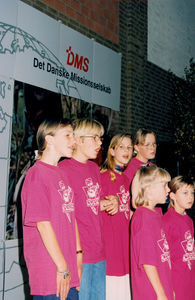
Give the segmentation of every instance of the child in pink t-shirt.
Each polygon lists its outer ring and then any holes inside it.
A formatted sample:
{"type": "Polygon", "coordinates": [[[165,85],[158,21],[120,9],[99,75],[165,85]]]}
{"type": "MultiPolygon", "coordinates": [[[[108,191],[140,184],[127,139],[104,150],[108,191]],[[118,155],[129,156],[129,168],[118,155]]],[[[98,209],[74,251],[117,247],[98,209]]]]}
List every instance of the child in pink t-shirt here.
{"type": "Polygon", "coordinates": [[[104,243],[102,233],[102,228],[100,210],[105,210],[112,214],[116,213],[118,210],[118,202],[117,197],[111,196],[104,200],[102,190],[99,166],[89,159],[95,159],[101,147],[104,130],[103,126],[98,121],[85,119],[83,120],[75,120],[73,126],[76,143],[72,159],[66,159],[58,164],[62,171],[68,169],[69,179],[75,195],[75,211],[83,252],[84,250],[83,261],[83,267],[81,283],[79,295],[79,300],[90,300],[94,299],[99,300],[105,300],[105,285],[106,267],[104,243]]]}
{"type": "Polygon", "coordinates": [[[194,235],[194,227],[192,219],[188,216],[185,210],[191,208],[193,204],[194,200],[194,183],[191,179],[184,176],[178,176],[173,178],[169,184],[170,190],[170,206],[171,206],[167,212],[163,217],[163,224],[168,242],[170,247],[170,251],[172,268],[172,274],[173,286],[175,294],[175,300],[195,300],[195,258],[194,235]]]}
{"type": "Polygon", "coordinates": [[[130,251],[131,257],[131,278],[133,295],[133,299],[140,300],[146,299],[153,300],[174,300],[171,278],[171,266],[169,248],[162,225],[162,216],[161,209],[156,207],[157,204],[165,203],[169,191],[168,182],[170,179],[170,175],[164,170],[154,165],[150,166],[142,167],[137,171],[132,183],[132,205],[136,210],[132,218],[131,227],[131,247],[130,251]]]}
{"type": "Polygon", "coordinates": [[[106,300],[116,300],[120,299],[127,300],[131,300],[130,287],[130,280],[129,275],[130,271],[129,252],[129,226],[131,210],[130,209],[130,204],[129,185],[127,177],[122,172],[124,168],[128,163],[131,158],[133,148],[131,138],[128,134],[117,134],[112,139],[108,149],[107,158],[102,167],[101,170],[102,187],[104,196],[115,195],[119,198],[119,210],[113,217],[106,212],[102,212],[103,228],[103,233],[105,245],[106,259],[106,300]]]}
{"type": "Polygon", "coordinates": [[[31,293],[35,297],[32,299],[58,299],[60,295],[60,300],[71,299],[78,300],[78,293],[76,289],[79,285],[78,269],[81,270],[82,266],[82,259],[75,254],[81,249],[78,231],[75,223],[74,206],[74,195],[67,176],[67,173],[62,175],[61,171],[57,165],[59,159],[63,156],[71,157],[75,141],[73,135],[73,130],[71,124],[66,120],[46,120],[39,126],[37,134],[38,157],[33,167],[28,170],[22,189],[23,236],[24,244],[24,254],[28,270],[31,293]]]}
{"type": "Polygon", "coordinates": [[[141,128],[136,132],[133,143],[134,145],[134,151],[137,153],[135,157],[134,156],[125,170],[124,173],[129,179],[129,183],[131,184],[133,178],[136,172],[141,166],[145,166],[149,164],[151,164],[150,159],[154,159],[156,154],[156,145],[157,147],[156,140],[156,136],[154,132],[143,128],[141,128]]]}

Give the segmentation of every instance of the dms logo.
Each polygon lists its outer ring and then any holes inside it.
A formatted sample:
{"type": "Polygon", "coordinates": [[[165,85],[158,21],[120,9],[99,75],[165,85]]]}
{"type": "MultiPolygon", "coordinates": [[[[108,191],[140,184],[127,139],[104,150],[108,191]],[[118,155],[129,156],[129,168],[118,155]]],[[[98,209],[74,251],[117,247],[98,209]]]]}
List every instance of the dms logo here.
{"type": "Polygon", "coordinates": [[[89,66],[88,67],[89,63],[89,59],[87,57],[79,56],[76,52],[76,54],[71,51],[71,46],[68,47],[70,48],[65,51],[68,53],[67,60],[67,64],[74,67],[75,68],[82,70],[85,72],[88,72],[89,66]]]}

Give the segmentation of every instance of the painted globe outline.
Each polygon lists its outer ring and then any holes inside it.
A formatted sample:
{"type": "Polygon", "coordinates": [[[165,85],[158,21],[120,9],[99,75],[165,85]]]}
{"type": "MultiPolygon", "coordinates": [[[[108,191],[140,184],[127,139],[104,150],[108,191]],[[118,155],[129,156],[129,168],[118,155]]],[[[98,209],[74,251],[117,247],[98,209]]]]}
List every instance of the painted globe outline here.
{"type": "MultiPolygon", "coordinates": [[[[0,21],[0,54],[5,54],[7,53],[14,54],[18,52],[23,52],[27,49],[31,49],[43,59],[45,59],[58,68],[63,68],[67,72],[66,68],[63,65],[53,52],[50,51],[48,47],[31,35],[20,28],[0,21]]],[[[78,89],[75,84],[70,78],[66,80],[57,78],[56,81],[56,86],[60,94],[70,95],[70,89],[74,89],[79,97],[75,98],[81,99],[78,89]]]]}

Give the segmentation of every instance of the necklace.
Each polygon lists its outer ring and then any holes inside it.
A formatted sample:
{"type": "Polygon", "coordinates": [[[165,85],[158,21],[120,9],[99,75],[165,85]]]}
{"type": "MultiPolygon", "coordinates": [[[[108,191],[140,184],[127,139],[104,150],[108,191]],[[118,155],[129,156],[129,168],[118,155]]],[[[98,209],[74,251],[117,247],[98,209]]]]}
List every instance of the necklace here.
{"type": "Polygon", "coordinates": [[[115,170],[121,172],[122,173],[124,169],[124,167],[119,165],[116,165],[115,168],[115,170]]]}

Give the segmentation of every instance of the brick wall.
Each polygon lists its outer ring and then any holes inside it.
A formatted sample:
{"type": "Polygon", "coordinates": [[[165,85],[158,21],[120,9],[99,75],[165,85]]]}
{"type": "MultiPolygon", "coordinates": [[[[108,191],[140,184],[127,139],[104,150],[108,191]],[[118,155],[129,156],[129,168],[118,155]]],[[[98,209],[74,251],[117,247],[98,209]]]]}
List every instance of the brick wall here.
{"type": "Polygon", "coordinates": [[[118,17],[118,4],[119,0],[81,0],[83,1],[77,0],[21,0],[24,2],[43,12],[57,20],[61,20],[65,24],[89,36],[91,31],[93,36],[96,32],[96,34],[114,43],[118,43],[119,20],[118,17]]]}
{"type": "Polygon", "coordinates": [[[171,88],[169,76],[169,73],[154,65],[147,61],[147,19],[148,21],[147,8],[148,5],[147,0],[130,0],[126,1],[120,1],[119,8],[119,43],[122,54],[122,72],[121,105],[120,114],[121,120],[119,129],[127,128],[133,134],[140,126],[154,130],[157,134],[159,142],[170,141],[172,137],[171,126],[170,121],[172,117],[171,94],[171,88]]]}
{"type": "Polygon", "coordinates": [[[121,100],[121,121],[120,128],[127,127],[131,132],[136,127],[140,127],[143,122],[142,118],[144,110],[144,71],[146,59],[147,51],[147,1],[133,0],[128,1],[121,1],[120,4],[119,14],[120,26],[120,44],[123,45],[122,52],[123,57],[122,68],[123,79],[125,82],[125,87],[124,87],[122,83],[122,93],[124,88],[125,88],[125,98],[121,100]],[[124,14],[126,18],[125,20],[125,24],[123,24],[124,14]]]}
{"type": "Polygon", "coordinates": [[[151,63],[147,62],[146,64],[144,80],[144,113],[143,118],[144,116],[144,124],[146,128],[152,128],[156,132],[159,141],[163,142],[167,142],[172,140],[172,127],[171,123],[172,119],[172,109],[173,111],[171,96],[172,98],[171,87],[170,74],[157,66],[151,63]]]}

